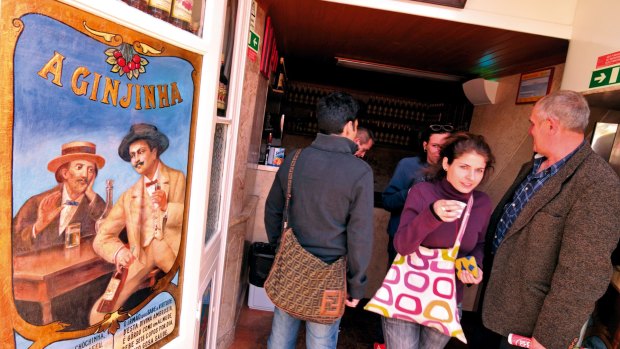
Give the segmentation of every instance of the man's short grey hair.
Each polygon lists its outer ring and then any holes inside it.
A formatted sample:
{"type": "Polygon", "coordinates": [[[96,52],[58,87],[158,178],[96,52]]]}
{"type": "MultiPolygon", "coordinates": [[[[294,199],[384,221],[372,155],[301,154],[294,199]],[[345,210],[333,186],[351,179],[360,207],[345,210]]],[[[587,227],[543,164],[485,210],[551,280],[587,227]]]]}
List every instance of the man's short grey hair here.
{"type": "Polygon", "coordinates": [[[578,92],[566,90],[561,90],[552,93],[544,97],[537,102],[536,107],[545,119],[552,117],[556,118],[566,128],[576,132],[585,133],[589,120],[590,110],[586,99],[578,92]]]}

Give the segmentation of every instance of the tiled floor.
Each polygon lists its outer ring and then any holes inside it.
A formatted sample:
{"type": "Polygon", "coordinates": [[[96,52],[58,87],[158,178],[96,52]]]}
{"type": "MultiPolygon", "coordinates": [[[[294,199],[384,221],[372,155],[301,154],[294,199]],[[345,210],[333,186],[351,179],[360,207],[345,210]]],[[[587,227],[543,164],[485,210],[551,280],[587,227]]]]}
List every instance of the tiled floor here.
{"type": "Polygon", "coordinates": [[[230,347],[230,349],[266,348],[266,344],[270,331],[273,314],[272,312],[250,309],[246,302],[242,309],[239,320],[236,326],[235,337],[233,344],[230,347]]]}
{"type": "MultiPolygon", "coordinates": [[[[347,308],[341,323],[341,330],[339,336],[338,349],[371,349],[376,338],[380,319],[378,315],[363,310],[361,305],[355,309],[347,308]]],[[[243,306],[237,326],[234,341],[230,349],[265,349],[270,330],[273,312],[250,309],[246,302],[243,306]]],[[[620,342],[620,326],[618,326],[618,314],[620,314],[620,298],[617,291],[610,286],[607,295],[600,300],[598,317],[602,321],[611,321],[612,325],[608,328],[604,327],[592,329],[593,334],[606,334],[608,342],[612,341],[612,336],[615,331],[616,340],[620,342]]],[[[473,335],[480,327],[480,317],[471,312],[464,312],[462,322],[463,327],[472,347],[476,349],[483,349],[491,346],[487,341],[473,335]]],[[[453,338],[444,349],[468,349],[468,346],[453,338]]],[[[296,348],[301,349],[305,348],[302,325],[296,348]]],[[[620,348],[620,346],[613,347],[610,343],[609,348],[620,348]]]]}
{"type": "MultiPolygon", "coordinates": [[[[271,328],[271,324],[273,313],[249,308],[247,305],[244,305],[236,328],[235,339],[230,348],[239,349],[262,349],[267,347],[266,344],[271,328]]],[[[341,322],[341,331],[339,335],[338,349],[351,348],[372,348],[373,336],[376,332],[376,327],[372,325],[377,322],[372,314],[362,310],[352,309],[348,309],[341,322]],[[367,313],[360,317],[360,312],[367,313]]],[[[297,348],[305,348],[304,338],[304,328],[302,324],[300,331],[297,348]]]]}
{"type": "MultiPolygon", "coordinates": [[[[378,315],[365,311],[360,307],[355,309],[347,308],[344,316],[341,322],[341,331],[339,335],[338,349],[372,349],[377,334],[378,326],[380,320],[378,315]]],[[[252,309],[245,303],[242,309],[238,323],[236,328],[235,339],[230,348],[233,349],[264,349],[270,332],[273,313],[271,312],[252,309]]],[[[453,339],[445,349],[467,349],[467,346],[462,344],[458,341],[453,339]]],[[[303,333],[303,326],[300,327],[300,337],[297,344],[297,348],[305,348],[303,333]]]]}

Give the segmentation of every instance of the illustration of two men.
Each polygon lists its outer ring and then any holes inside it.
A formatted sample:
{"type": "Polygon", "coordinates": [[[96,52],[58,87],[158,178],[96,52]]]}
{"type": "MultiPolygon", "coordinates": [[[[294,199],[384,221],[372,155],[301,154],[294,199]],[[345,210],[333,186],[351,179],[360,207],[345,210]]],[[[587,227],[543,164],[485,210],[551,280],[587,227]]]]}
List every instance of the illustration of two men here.
{"type": "MultiPolygon", "coordinates": [[[[62,154],[48,163],[48,170],[55,174],[58,185],[52,189],[32,197],[22,206],[13,221],[13,254],[33,252],[64,243],[66,228],[72,223],[81,223],[81,238],[94,235],[93,250],[104,260],[115,265],[117,269],[126,268],[127,278],[113,307],[117,309],[134,293],[144,286],[149,276],[159,270],[165,273],[170,271],[176,259],[180,245],[185,196],[185,177],[183,173],[167,166],[161,161],[160,156],[169,146],[168,137],[151,124],[139,123],[132,126],[121,142],[118,151],[120,157],[131,164],[140,177],[134,185],[123,193],[97,231],[94,225],[105,209],[105,201],[93,191],[93,184],[98,172],[105,164],[105,159],[96,153],[95,144],[88,142],[73,142],[62,145],[62,154]],[[126,229],[127,243],[123,242],[119,236],[126,229]]],[[[94,303],[88,320],[92,324],[101,321],[105,314],[97,311],[101,298],[94,303]]]]}

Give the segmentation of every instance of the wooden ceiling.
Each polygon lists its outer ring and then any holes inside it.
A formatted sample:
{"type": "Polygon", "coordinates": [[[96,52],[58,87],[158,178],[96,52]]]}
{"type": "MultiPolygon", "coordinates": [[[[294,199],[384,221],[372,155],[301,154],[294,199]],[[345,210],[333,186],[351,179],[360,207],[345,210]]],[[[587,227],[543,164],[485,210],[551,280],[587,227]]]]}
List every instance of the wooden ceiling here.
{"type": "Polygon", "coordinates": [[[258,0],[259,4],[271,18],[276,35],[278,51],[286,58],[289,79],[300,80],[311,76],[315,80],[328,79],[335,69],[336,56],[422,70],[462,76],[465,80],[478,77],[494,78],[526,72],[565,62],[568,46],[568,40],[468,24],[315,0],[258,0]]]}

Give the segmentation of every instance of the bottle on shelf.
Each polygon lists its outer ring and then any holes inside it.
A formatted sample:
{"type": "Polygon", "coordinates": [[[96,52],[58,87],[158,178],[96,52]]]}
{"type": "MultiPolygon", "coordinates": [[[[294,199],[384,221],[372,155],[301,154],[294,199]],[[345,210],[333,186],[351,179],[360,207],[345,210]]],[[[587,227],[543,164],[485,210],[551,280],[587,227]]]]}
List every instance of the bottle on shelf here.
{"type": "Polygon", "coordinates": [[[170,23],[180,28],[191,32],[192,11],[193,5],[194,0],[172,0],[172,4],[170,14],[170,23]]]}
{"type": "Polygon", "coordinates": [[[264,165],[267,165],[269,162],[269,155],[272,145],[273,135],[270,131],[269,135],[268,133],[267,142],[265,150],[264,165]]]}
{"type": "Polygon", "coordinates": [[[217,116],[221,116],[221,117],[226,115],[227,95],[228,83],[228,79],[225,74],[224,69],[224,56],[222,53],[221,60],[221,64],[220,71],[218,92],[217,99],[217,116]]]}
{"type": "Polygon", "coordinates": [[[123,0],[123,2],[127,3],[127,4],[140,10],[144,12],[147,12],[149,0],[123,0]]]}
{"type": "Polygon", "coordinates": [[[164,21],[169,21],[172,0],[148,0],[148,6],[147,13],[153,16],[164,21]]]}
{"type": "Polygon", "coordinates": [[[280,118],[280,125],[279,129],[280,133],[279,132],[280,145],[283,143],[281,143],[282,141],[284,132],[285,114],[282,114],[280,118]]]}
{"type": "Polygon", "coordinates": [[[105,219],[107,217],[113,206],[113,184],[115,182],[111,179],[107,179],[106,182],[106,205],[103,212],[99,218],[97,220],[95,224],[95,232],[98,233],[101,225],[105,219]]]}
{"type": "Polygon", "coordinates": [[[274,82],[272,88],[275,90],[280,91],[284,91],[285,87],[286,79],[286,75],[284,61],[284,57],[280,57],[279,63],[276,70],[274,82]]]}
{"type": "Polygon", "coordinates": [[[113,275],[102,297],[102,299],[98,306],[97,311],[101,313],[108,313],[112,312],[116,310],[114,306],[124,285],[128,273],[127,268],[121,267],[120,270],[116,270],[113,275]]]}
{"type": "Polygon", "coordinates": [[[264,123],[261,137],[261,141],[259,157],[259,164],[266,164],[268,154],[269,150],[267,147],[268,142],[270,139],[273,129],[271,125],[271,113],[267,112],[264,118],[264,123]]]}

